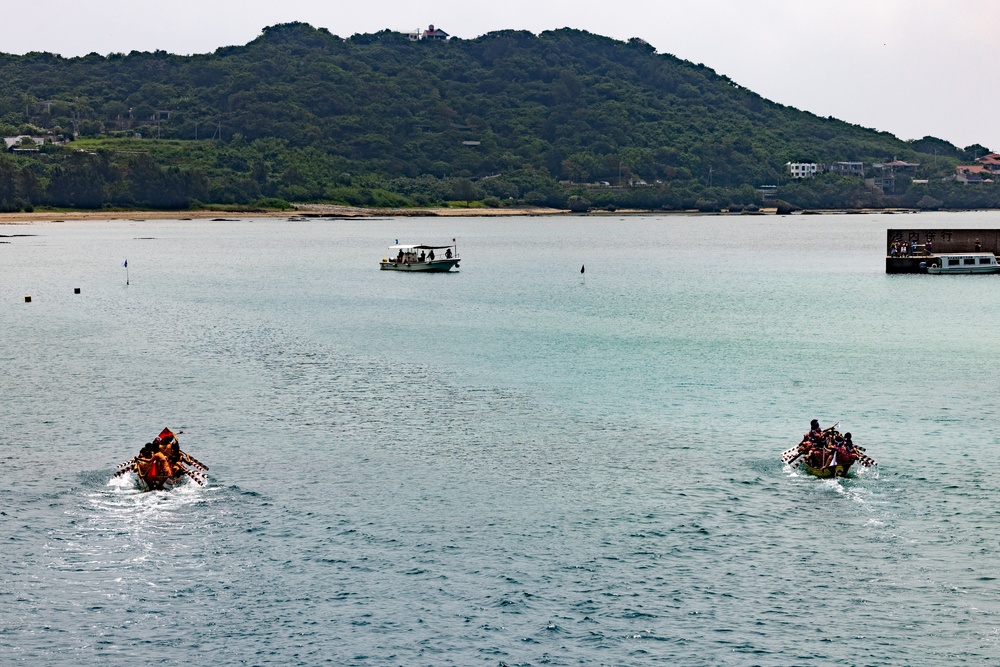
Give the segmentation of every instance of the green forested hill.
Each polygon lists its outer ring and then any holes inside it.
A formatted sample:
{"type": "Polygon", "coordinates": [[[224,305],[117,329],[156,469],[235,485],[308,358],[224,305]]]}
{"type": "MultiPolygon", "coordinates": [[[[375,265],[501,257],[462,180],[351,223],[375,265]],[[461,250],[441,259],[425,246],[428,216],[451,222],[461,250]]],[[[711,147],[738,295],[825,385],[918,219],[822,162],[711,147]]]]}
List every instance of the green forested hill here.
{"type": "MultiPolygon", "coordinates": [[[[784,183],[786,161],[876,161],[895,158],[921,163],[922,177],[946,175],[964,152],[938,139],[913,142],[770,102],[706,67],[657,53],[641,39],[621,42],[568,28],[540,34],[503,30],[473,40],[415,41],[388,31],[344,39],[301,23],[269,27],[252,43],[187,58],[160,52],[65,59],[51,54],[0,55],[0,134],[76,135],[67,145],[0,157],[0,205],[185,207],[197,201],[208,203],[254,203],[262,200],[323,201],[381,205],[423,205],[478,200],[494,205],[519,201],[565,207],[572,196],[610,205],[666,208],[753,203],[758,185],[784,183]],[[625,186],[642,180],[644,187],[587,187],[566,184],[604,183],[625,186]]],[[[881,195],[853,180],[830,176],[787,188],[805,205],[865,205],[883,203],[881,195]]],[[[926,186],[901,185],[900,200],[931,194],[946,202],[963,192],[936,179],[926,186]]]]}

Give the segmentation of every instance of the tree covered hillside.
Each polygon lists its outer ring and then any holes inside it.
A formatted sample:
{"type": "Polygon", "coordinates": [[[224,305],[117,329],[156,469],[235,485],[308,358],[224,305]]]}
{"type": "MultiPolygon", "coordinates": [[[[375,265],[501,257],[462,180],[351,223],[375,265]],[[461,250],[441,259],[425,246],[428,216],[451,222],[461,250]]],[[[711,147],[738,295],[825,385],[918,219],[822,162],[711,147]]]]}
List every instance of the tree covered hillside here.
{"type": "MultiPolygon", "coordinates": [[[[770,102],[706,67],[661,54],[639,39],[622,42],[569,28],[540,34],[503,30],[471,40],[415,41],[392,31],[342,38],[297,22],[271,27],[250,44],[187,57],[160,52],[64,59],[51,54],[0,55],[0,133],[64,136],[75,140],[0,157],[0,198],[5,206],[129,206],[183,207],[196,203],[252,203],[265,199],[387,205],[422,205],[479,200],[491,205],[522,201],[557,206],[585,197],[597,203],[662,208],[692,207],[700,202],[751,204],[758,196],[754,186],[783,183],[786,161],[875,161],[894,158],[921,163],[925,175],[948,172],[962,155],[956,146],[930,138],[916,143],[770,102]],[[917,149],[933,145],[934,159],[917,149]],[[604,189],[582,185],[604,182],[604,189]]],[[[798,188],[836,205],[876,204],[882,193],[832,176],[798,188]]]]}

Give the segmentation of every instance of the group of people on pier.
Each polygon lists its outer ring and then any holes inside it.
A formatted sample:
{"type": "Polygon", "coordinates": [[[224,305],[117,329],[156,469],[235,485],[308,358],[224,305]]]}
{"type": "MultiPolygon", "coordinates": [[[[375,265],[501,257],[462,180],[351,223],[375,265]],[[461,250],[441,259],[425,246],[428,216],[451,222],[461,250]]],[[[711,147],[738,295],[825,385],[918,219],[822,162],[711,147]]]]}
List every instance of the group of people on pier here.
{"type": "Polygon", "coordinates": [[[836,425],[827,429],[821,429],[818,420],[814,419],[810,425],[810,431],[804,435],[802,440],[798,447],[810,467],[817,469],[827,468],[833,466],[843,466],[846,471],[859,457],[859,452],[852,440],[852,436],[850,432],[842,434],[836,430],[836,425]]]}
{"type": "Polygon", "coordinates": [[[918,255],[930,255],[933,251],[933,243],[929,238],[921,247],[915,239],[908,243],[904,241],[896,240],[891,243],[889,249],[889,257],[904,257],[918,255]]]}

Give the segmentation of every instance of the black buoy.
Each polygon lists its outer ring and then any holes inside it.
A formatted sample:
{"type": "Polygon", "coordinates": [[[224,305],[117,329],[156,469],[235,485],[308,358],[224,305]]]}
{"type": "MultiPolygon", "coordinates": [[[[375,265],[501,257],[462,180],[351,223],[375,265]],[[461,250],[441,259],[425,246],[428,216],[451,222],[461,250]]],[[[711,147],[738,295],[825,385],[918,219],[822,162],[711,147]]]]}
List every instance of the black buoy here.
{"type": "Polygon", "coordinates": [[[74,294],[80,294],[81,292],[81,288],[74,288],[74,294]]]}
{"type": "Polygon", "coordinates": [[[27,303],[31,303],[32,299],[32,297],[30,296],[25,296],[24,298],[24,302],[27,303]]]}
{"type": "Polygon", "coordinates": [[[585,273],[585,265],[582,265],[581,268],[581,274],[585,273]]]}

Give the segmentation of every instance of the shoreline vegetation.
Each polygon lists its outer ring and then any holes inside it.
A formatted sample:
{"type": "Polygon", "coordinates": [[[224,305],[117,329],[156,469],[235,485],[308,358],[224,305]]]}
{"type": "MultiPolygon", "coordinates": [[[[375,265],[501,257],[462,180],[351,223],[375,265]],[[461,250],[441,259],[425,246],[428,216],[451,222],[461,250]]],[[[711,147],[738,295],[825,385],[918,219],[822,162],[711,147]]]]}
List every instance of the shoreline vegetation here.
{"type": "MultiPolygon", "coordinates": [[[[757,211],[728,211],[704,212],[692,209],[661,211],[642,209],[595,210],[580,212],[542,207],[468,208],[443,207],[427,208],[374,208],[327,204],[298,204],[289,209],[241,208],[237,210],[229,208],[186,210],[64,210],[0,213],[0,224],[43,222],[96,221],[119,220],[226,220],[246,218],[286,218],[293,219],[326,218],[363,219],[394,217],[491,217],[528,216],[551,217],[565,216],[666,215],[729,216],[738,215],[765,216],[784,215],[910,214],[922,212],[916,209],[898,208],[800,210],[793,213],[779,213],[776,208],[764,208],[757,211]]],[[[972,211],[980,209],[961,209],[948,212],[972,211]]]]}

